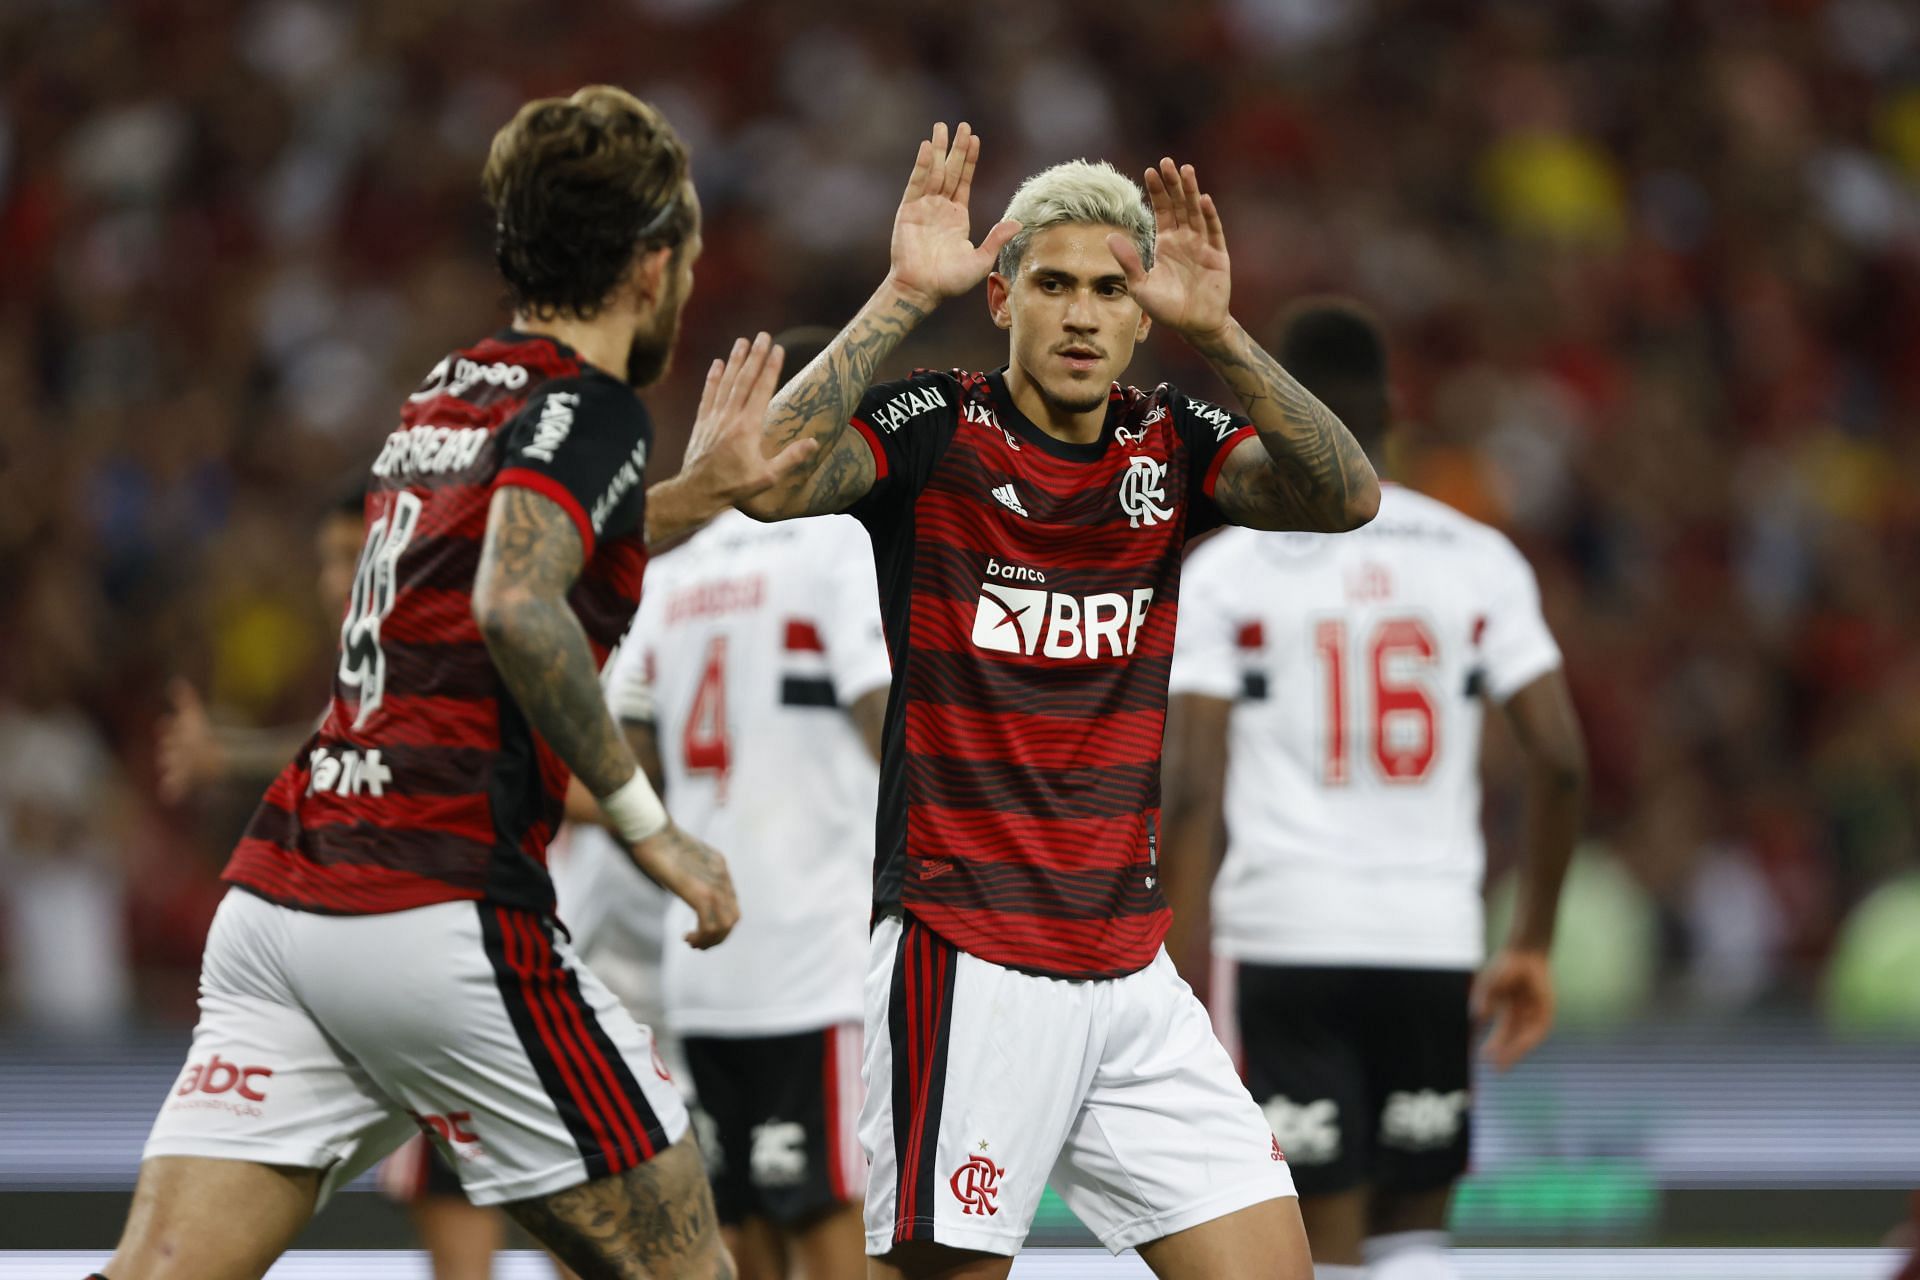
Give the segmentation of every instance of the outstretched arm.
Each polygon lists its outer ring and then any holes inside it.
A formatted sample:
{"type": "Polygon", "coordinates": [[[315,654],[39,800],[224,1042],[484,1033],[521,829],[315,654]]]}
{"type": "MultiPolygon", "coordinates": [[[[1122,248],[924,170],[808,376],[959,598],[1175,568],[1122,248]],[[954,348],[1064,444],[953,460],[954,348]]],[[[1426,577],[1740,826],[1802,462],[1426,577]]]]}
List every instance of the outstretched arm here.
{"type": "Polygon", "coordinates": [[[1201,192],[1194,169],[1165,158],[1144,176],[1156,223],[1155,265],[1149,272],[1128,237],[1111,234],[1107,242],[1128,275],[1130,292],[1155,322],[1176,329],[1202,355],[1234,392],[1259,433],[1259,442],[1245,441],[1228,457],[1216,482],[1215,499],[1229,521],[1258,528],[1339,532],[1363,525],[1378,511],[1379,481],[1363,451],[1338,418],[1262,349],[1229,313],[1231,274],[1223,227],[1211,195],[1201,192]]]}
{"type": "Polygon", "coordinates": [[[735,505],[756,519],[775,520],[844,510],[872,487],[877,473],[870,449],[848,423],[880,364],[942,300],[966,292],[984,279],[1001,247],[1019,228],[1009,221],[996,225],[976,249],[970,239],[967,205],[980,142],[963,121],[949,141],[947,126],[939,123],[922,143],[893,226],[890,274],[845,329],[774,400],[764,423],[763,451],[771,457],[807,441],[817,442],[819,452],[798,466],[788,479],[735,505]]]}

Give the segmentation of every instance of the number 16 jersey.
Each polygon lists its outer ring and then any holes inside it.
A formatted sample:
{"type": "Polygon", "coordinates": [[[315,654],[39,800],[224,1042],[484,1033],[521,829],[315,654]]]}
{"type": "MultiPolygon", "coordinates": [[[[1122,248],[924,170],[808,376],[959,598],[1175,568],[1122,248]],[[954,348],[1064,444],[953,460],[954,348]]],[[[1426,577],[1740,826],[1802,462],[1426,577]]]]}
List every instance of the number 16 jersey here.
{"type": "Polygon", "coordinates": [[[1479,749],[1484,700],[1502,702],[1560,663],[1530,567],[1504,535],[1430,498],[1386,484],[1377,517],[1359,530],[1335,535],[1228,530],[1192,555],[1169,688],[1233,701],[1225,800],[1229,847],[1212,895],[1215,953],[1252,963],[1472,968],[1482,959],[1479,749]]]}

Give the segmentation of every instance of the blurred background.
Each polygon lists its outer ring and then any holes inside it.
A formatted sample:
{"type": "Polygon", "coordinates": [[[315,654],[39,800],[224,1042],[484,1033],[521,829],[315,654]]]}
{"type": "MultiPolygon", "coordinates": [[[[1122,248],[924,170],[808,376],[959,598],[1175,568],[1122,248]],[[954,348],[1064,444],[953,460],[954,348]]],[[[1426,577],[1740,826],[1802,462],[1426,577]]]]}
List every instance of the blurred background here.
{"type": "MultiPolygon", "coordinates": [[[[1236,314],[1260,336],[1303,293],[1356,295],[1382,315],[1394,344],[1398,478],[1509,531],[1536,566],[1587,730],[1595,778],[1588,838],[1562,910],[1563,1033],[1534,1063],[1483,1086],[1479,1170],[1460,1198],[1457,1226],[1471,1239],[1877,1243],[1920,1178],[1920,130],[1920,9],[1908,0],[1290,0],[760,4],[737,0],[615,0],[571,7],[497,0],[6,0],[0,7],[0,1092],[0,1247],[30,1245],[24,1196],[122,1193],[191,1021],[198,958],[227,851],[259,788],[225,787],[178,806],[157,798],[154,725],[177,674],[236,727],[306,721],[322,707],[336,624],[315,601],[315,527],[392,428],[398,403],[440,355],[505,319],[477,177],[489,138],[524,98],[612,81],[660,104],[692,146],[707,240],[674,374],[652,394],[662,475],[679,455],[705,360],[738,333],[844,320],[886,271],[888,226],[921,128],[965,117],[985,139],[973,215],[983,230],[1027,172],[1081,155],[1137,172],[1165,153],[1193,163],[1221,206],[1234,258],[1236,314]]],[[[972,297],[939,312],[897,362],[996,366],[1005,343],[972,297]]],[[[1505,742],[1488,743],[1495,905],[1518,827],[1505,742]]],[[[1179,341],[1156,338],[1136,357],[1135,380],[1214,384],[1179,341]]]]}

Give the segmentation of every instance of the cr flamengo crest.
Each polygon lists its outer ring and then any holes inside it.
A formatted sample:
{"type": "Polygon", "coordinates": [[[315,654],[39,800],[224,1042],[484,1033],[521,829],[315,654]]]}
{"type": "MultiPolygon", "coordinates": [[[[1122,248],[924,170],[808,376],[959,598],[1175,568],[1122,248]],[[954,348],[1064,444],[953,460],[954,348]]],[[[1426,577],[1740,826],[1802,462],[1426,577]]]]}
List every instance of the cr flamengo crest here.
{"type": "Polygon", "coordinates": [[[1143,521],[1149,526],[1173,518],[1173,509],[1165,504],[1164,482],[1167,466],[1144,454],[1134,454],[1128,458],[1128,470],[1121,478],[1119,497],[1121,508],[1130,518],[1130,527],[1139,528],[1143,521]]]}
{"type": "Polygon", "coordinates": [[[1005,1170],[997,1166],[986,1156],[977,1152],[970,1155],[967,1161],[956,1169],[949,1182],[956,1197],[963,1205],[963,1213],[990,1216],[997,1213],[997,1206],[994,1202],[998,1191],[998,1183],[1005,1170]]]}

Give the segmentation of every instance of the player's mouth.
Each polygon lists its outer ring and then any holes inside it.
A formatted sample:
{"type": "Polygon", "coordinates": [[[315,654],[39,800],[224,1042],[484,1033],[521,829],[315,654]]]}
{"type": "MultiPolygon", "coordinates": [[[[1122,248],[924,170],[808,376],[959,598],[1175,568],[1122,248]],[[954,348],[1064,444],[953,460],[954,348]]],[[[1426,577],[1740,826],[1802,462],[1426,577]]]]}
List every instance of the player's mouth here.
{"type": "Polygon", "coordinates": [[[1070,370],[1079,373],[1091,372],[1097,369],[1104,360],[1104,354],[1094,347],[1077,345],[1059,349],[1056,353],[1070,370]]]}

